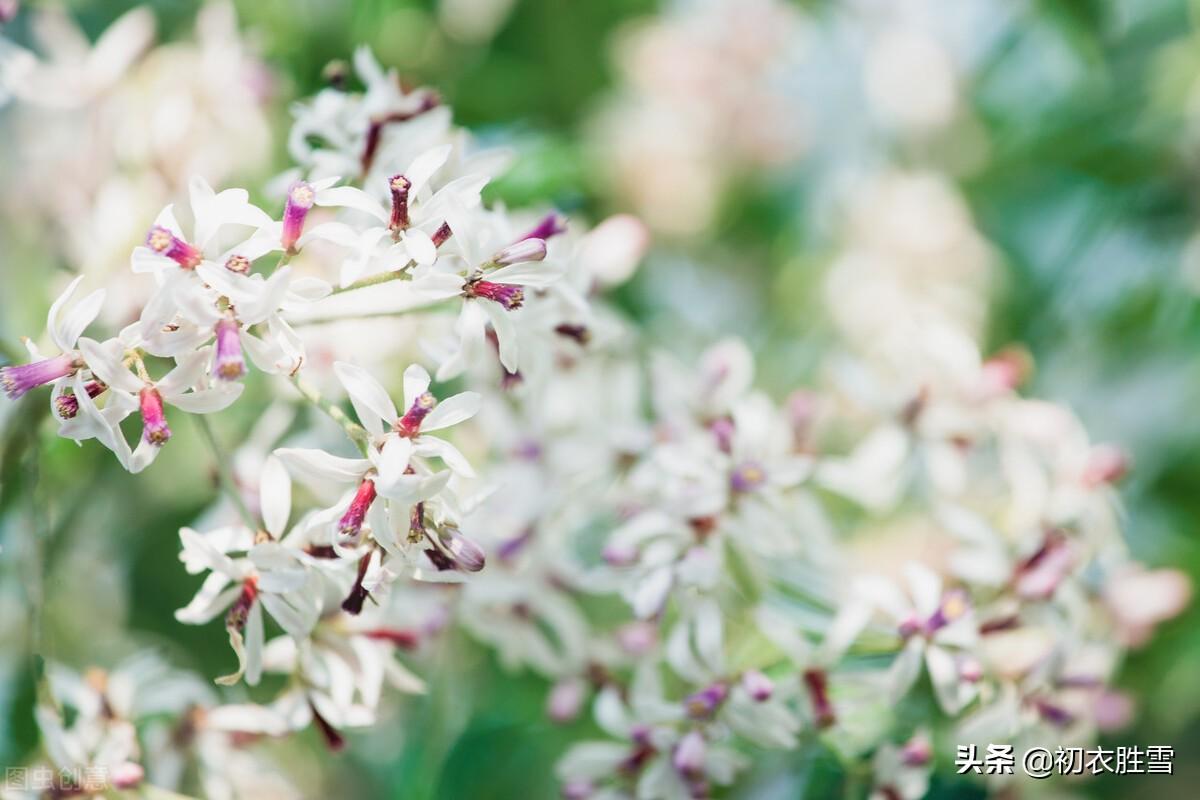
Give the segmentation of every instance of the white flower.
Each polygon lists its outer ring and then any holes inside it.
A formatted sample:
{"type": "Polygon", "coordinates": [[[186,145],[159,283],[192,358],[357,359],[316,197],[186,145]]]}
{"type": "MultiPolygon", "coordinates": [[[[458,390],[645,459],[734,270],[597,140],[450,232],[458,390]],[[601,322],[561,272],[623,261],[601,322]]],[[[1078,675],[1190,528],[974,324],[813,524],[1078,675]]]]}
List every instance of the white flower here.
{"type": "Polygon", "coordinates": [[[911,599],[886,579],[863,578],[855,586],[856,596],[871,603],[894,620],[905,643],[892,666],[890,679],[893,701],[907,693],[919,676],[923,662],[931,680],[938,702],[947,713],[956,714],[976,696],[981,665],[973,650],[978,638],[977,625],[966,594],[960,590],[943,591],[941,577],[919,562],[909,562],[904,569],[911,599]]]}
{"type": "Polygon", "coordinates": [[[151,464],[162,447],[172,434],[164,413],[164,403],[190,413],[212,413],[228,407],[240,396],[243,387],[237,383],[211,386],[205,371],[212,358],[211,347],[202,348],[178,359],[175,367],[160,379],[154,380],[136,375],[125,366],[125,360],[130,348],[120,337],[100,342],[82,337],[79,342],[80,350],[96,378],[105,384],[112,395],[124,394],[123,408],[131,403],[140,409],[143,422],[143,434],[137,448],[131,453],[123,437],[117,437],[113,448],[123,466],[133,472],[139,472],[151,464]]]}
{"type": "Polygon", "coordinates": [[[218,683],[233,684],[245,676],[249,685],[257,684],[261,677],[264,640],[263,615],[264,608],[288,634],[299,639],[305,638],[316,623],[321,608],[313,590],[315,578],[297,552],[274,541],[255,542],[255,532],[241,527],[202,534],[186,527],[179,532],[184,547],[180,558],[192,573],[209,570],[209,574],[191,602],[176,612],[176,619],[187,624],[205,624],[227,609],[226,627],[239,663],[237,671],[217,679],[218,683]],[[244,552],[244,556],[232,559],[230,552],[244,552]]]}

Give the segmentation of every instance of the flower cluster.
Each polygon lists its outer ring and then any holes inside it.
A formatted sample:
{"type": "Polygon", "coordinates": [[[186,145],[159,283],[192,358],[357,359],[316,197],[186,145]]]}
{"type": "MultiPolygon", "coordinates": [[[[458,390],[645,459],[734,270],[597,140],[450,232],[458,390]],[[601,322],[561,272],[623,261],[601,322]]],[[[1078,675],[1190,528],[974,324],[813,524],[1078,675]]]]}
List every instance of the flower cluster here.
{"type": "Polygon", "coordinates": [[[839,357],[828,386],[799,389],[780,403],[755,388],[752,352],[735,339],[712,346],[693,368],[641,345],[634,326],[602,296],[632,273],[647,243],[638,222],[618,216],[582,233],[553,212],[531,219],[483,202],[481,191],[504,163],[503,154],[476,150],[431,91],[408,92],[363,49],[353,59],[363,92],[335,85],[298,107],[289,146],[298,167],[279,179],[274,210],[255,206],[246,190],[190,181],[188,208],[163,208],[130,261],[150,290],[136,320],[107,338],[87,336],[107,298],[102,288],[76,300],[80,276],[49,309],[50,355],[30,344],[31,363],[0,368],[4,392],[15,399],[46,385],[62,437],[100,442],[132,473],[149,467],[187,416],[218,412],[238,402],[252,368],[334,423],[275,426],[232,457],[214,447],[228,497],[202,524],[180,530],[184,571],[205,577],[177,620],[201,626],[222,617],[238,667],[217,683],[258,685],[267,672],[285,677],[270,702],[222,704],[213,689],[142,661],[81,680],[64,672],[53,691],[76,709],[71,726],[48,706],[40,719],[55,764],[105,768],[110,789],[149,780],[175,786],[187,760],[198,762],[207,797],[254,796],[257,762],[247,754],[250,742],[316,727],[332,750],[346,746],[345,729],[375,724],[385,686],[416,693],[424,686],[400,658],[455,622],[513,669],[528,668],[548,679],[547,715],[558,723],[575,719],[589,702],[607,739],[574,744],[557,765],[567,798],[697,798],[733,782],[754,748],[798,749],[818,738],[847,762],[870,765],[878,797],[922,797],[938,737],[1073,742],[1119,722],[1127,703],[1111,686],[1123,653],[1184,604],[1189,587],[1177,572],[1144,570],[1124,550],[1114,484],[1129,467],[1119,450],[1092,443],[1068,410],[1020,395],[1023,361],[1009,352],[981,359],[971,338],[942,332],[955,351],[911,388],[873,358],[839,357]],[[421,347],[406,369],[374,363],[371,333],[328,342],[324,325],[382,316],[421,347]],[[918,725],[896,710],[929,695],[918,725]],[[166,732],[140,720],[165,711],[178,720],[166,732]]]}

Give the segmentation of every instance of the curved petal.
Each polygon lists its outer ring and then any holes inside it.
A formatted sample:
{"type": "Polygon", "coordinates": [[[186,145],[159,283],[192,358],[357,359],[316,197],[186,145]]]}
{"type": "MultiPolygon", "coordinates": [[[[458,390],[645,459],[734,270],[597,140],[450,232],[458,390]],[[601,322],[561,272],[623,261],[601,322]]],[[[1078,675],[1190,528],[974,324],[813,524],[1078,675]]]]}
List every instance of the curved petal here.
{"type": "Polygon", "coordinates": [[[173,396],[169,399],[170,404],[187,412],[200,414],[217,412],[229,407],[238,399],[244,389],[244,385],[240,383],[228,383],[216,387],[173,396]]]}
{"type": "Polygon", "coordinates": [[[375,462],[378,473],[376,484],[378,491],[383,494],[388,495],[403,477],[409,463],[413,447],[411,440],[399,436],[393,435],[388,438],[375,462]]]}
{"type": "Polygon", "coordinates": [[[418,455],[425,457],[438,457],[453,471],[464,477],[474,477],[475,473],[469,462],[458,449],[448,442],[437,437],[429,436],[419,436],[414,442],[414,452],[418,455]]]}
{"type": "Polygon", "coordinates": [[[347,483],[358,483],[371,465],[366,459],[351,459],[334,456],[324,451],[315,449],[281,448],[273,452],[293,475],[319,484],[324,482],[347,483]]]}
{"type": "Polygon", "coordinates": [[[472,417],[479,412],[482,402],[482,397],[476,392],[464,392],[455,395],[439,403],[422,422],[421,430],[425,432],[439,430],[455,425],[472,417]]]}
{"type": "Polygon", "coordinates": [[[361,423],[376,437],[383,432],[384,424],[391,425],[398,419],[396,408],[384,388],[365,370],[355,365],[345,362],[335,362],[334,367],[335,373],[349,395],[361,423]]]}
{"type": "Polygon", "coordinates": [[[411,364],[405,371],[403,377],[404,406],[406,410],[412,407],[417,398],[428,390],[431,380],[429,373],[419,364],[411,364]]]}
{"type": "Polygon", "coordinates": [[[78,348],[92,373],[108,386],[127,392],[137,394],[145,385],[123,365],[125,350],[124,344],[118,339],[110,339],[102,343],[83,337],[78,340],[78,348]]]}
{"type": "Polygon", "coordinates": [[[262,518],[268,532],[277,539],[281,537],[286,527],[291,509],[291,483],[289,474],[278,457],[272,455],[267,457],[263,463],[259,485],[260,506],[262,518]]]}
{"type": "Polygon", "coordinates": [[[55,341],[64,350],[73,348],[75,342],[82,333],[98,316],[106,296],[106,290],[98,289],[89,294],[82,300],[69,312],[56,332],[55,341]]]}
{"type": "Polygon", "coordinates": [[[368,214],[386,225],[390,219],[390,214],[381,204],[365,192],[354,187],[345,186],[328,188],[317,192],[315,196],[315,204],[322,206],[331,206],[349,208],[368,214]]]}
{"type": "Polygon", "coordinates": [[[432,177],[446,162],[453,148],[452,144],[448,143],[427,151],[415,158],[403,175],[410,181],[410,191],[413,197],[419,194],[432,177]]]}

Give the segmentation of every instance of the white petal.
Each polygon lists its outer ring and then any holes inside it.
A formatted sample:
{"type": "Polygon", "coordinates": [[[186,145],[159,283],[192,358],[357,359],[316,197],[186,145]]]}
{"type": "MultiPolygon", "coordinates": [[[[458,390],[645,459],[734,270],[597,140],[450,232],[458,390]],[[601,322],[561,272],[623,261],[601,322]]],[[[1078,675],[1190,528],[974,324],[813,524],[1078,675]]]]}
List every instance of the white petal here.
{"type": "Polygon", "coordinates": [[[327,222],[315,226],[304,234],[299,241],[297,245],[302,246],[312,240],[317,239],[329,242],[347,248],[355,248],[359,241],[359,234],[347,224],[339,222],[327,222]]]}
{"type": "Polygon", "coordinates": [[[397,420],[398,414],[392,401],[383,387],[368,373],[362,368],[346,362],[335,362],[334,367],[335,373],[349,395],[360,422],[375,436],[382,434],[384,425],[391,425],[397,420]]]}
{"type": "Polygon", "coordinates": [[[230,586],[228,577],[215,571],[207,577],[196,594],[186,607],[176,610],[175,617],[180,623],[197,625],[209,623],[233,603],[242,590],[240,583],[230,586]]]}
{"type": "Polygon", "coordinates": [[[475,477],[475,472],[469,462],[458,449],[445,440],[431,436],[419,436],[415,442],[414,453],[426,457],[438,457],[453,471],[464,477],[475,477]]]}
{"type": "Polygon", "coordinates": [[[500,268],[493,272],[484,274],[487,280],[494,283],[515,284],[538,288],[550,285],[562,278],[565,272],[562,267],[546,262],[524,262],[500,268]]]}
{"type": "Polygon", "coordinates": [[[262,656],[264,644],[264,630],[262,609],[260,603],[254,603],[251,607],[247,619],[245,631],[246,665],[246,682],[250,685],[257,685],[261,679],[262,671],[262,656]]]}
{"type": "Polygon", "coordinates": [[[142,389],[144,384],[123,365],[125,350],[124,344],[118,339],[110,339],[102,343],[83,337],[78,340],[78,347],[88,365],[89,369],[105,384],[123,391],[136,394],[142,389]]]}
{"type": "Polygon", "coordinates": [[[259,485],[260,507],[264,523],[268,532],[276,538],[280,537],[285,530],[291,509],[291,481],[286,469],[278,458],[272,455],[266,458],[263,464],[259,485]]]}
{"type": "Polygon", "coordinates": [[[514,373],[518,371],[518,340],[515,327],[510,313],[495,303],[488,301],[479,302],[491,323],[496,335],[499,359],[507,371],[514,373]]]}
{"type": "Polygon", "coordinates": [[[208,569],[223,574],[233,580],[241,580],[242,574],[232,559],[207,540],[206,536],[190,528],[185,527],[180,530],[180,537],[188,562],[194,565],[202,565],[208,569]]]}
{"type": "Polygon", "coordinates": [[[365,192],[354,187],[345,186],[325,189],[315,193],[315,204],[323,206],[332,206],[349,208],[363,212],[377,219],[386,225],[390,220],[390,213],[379,203],[365,192]]]}
{"type": "Polygon", "coordinates": [[[410,191],[412,197],[417,196],[436,172],[445,164],[453,148],[452,144],[448,143],[427,151],[416,158],[403,174],[411,182],[410,191]]]}
{"type": "Polygon", "coordinates": [[[200,414],[217,412],[229,407],[238,399],[244,389],[244,385],[240,383],[228,383],[214,388],[191,392],[179,395],[173,395],[170,399],[170,404],[187,412],[200,414]]]}
{"type": "Polygon", "coordinates": [[[316,449],[281,448],[274,451],[274,455],[278,457],[293,475],[318,484],[325,482],[348,483],[358,483],[370,466],[370,462],[364,459],[350,459],[338,457],[316,449]]]}
{"type": "Polygon", "coordinates": [[[924,645],[920,640],[914,639],[909,641],[895,659],[888,673],[888,684],[891,692],[890,699],[892,703],[896,703],[906,695],[916,681],[920,674],[924,645]]]}
{"type": "Polygon", "coordinates": [[[380,492],[386,495],[396,486],[396,482],[402,478],[408,466],[412,450],[412,444],[411,440],[398,436],[392,435],[387,440],[376,462],[378,473],[377,487],[380,492]]]}
{"type": "Polygon", "coordinates": [[[416,228],[406,231],[401,237],[408,256],[412,260],[421,265],[432,265],[437,259],[437,248],[429,235],[416,228]]]}
{"type": "Polygon", "coordinates": [[[75,306],[71,313],[60,323],[59,317],[74,291],[83,279],[82,275],[74,279],[52,305],[47,316],[47,326],[52,338],[61,350],[66,351],[74,348],[75,341],[82,332],[95,318],[99,312],[105,295],[104,290],[96,290],[75,306]]]}
{"type": "Polygon", "coordinates": [[[205,374],[212,355],[212,347],[205,347],[186,354],[177,360],[176,366],[162,378],[155,382],[155,386],[165,399],[171,402],[174,396],[181,395],[190,388],[200,384],[205,374]]]}
{"type": "Polygon", "coordinates": [[[438,404],[422,422],[421,431],[433,431],[442,429],[452,426],[472,417],[477,414],[481,406],[482,398],[477,392],[464,392],[446,399],[438,404]]]}
{"type": "Polygon", "coordinates": [[[418,397],[428,391],[431,380],[428,372],[421,366],[417,364],[412,364],[405,371],[403,377],[404,406],[406,410],[412,407],[418,397]]]}

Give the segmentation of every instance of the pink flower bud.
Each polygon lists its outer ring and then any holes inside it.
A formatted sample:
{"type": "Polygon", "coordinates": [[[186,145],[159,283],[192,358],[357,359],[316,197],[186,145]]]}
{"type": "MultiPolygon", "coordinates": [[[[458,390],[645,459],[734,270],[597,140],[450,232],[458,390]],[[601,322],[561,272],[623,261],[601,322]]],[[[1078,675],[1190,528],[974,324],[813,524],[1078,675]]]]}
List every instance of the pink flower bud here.
{"type": "Polygon", "coordinates": [[[171,438],[171,431],[166,421],[163,402],[161,395],[153,386],[148,385],[140,391],[139,396],[140,411],[143,422],[143,437],[145,441],[152,445],[161,447],[171,438]]]}
{"type": "MultiPolygon", "coordinates": [[[[78,398],[73,394],[60,394],[55,401],[55,409],[61,419],[72,419],[77,416],[79,408],[78,398]]],[[[94,398],[105,391],[107,387],[99,381],[91,380],[84,387],[89,397],[94,398]]]]}
{"type": "Polygon", "coordinates": [[[482,548],[472,540],[461,534],[457,529],[446,527],[441,532],[441,540],[446,550],[454,562],[455,567],[466,572],[479,572],[485,565],[485,554],[482,548]]]}
{"type": "Polygon", "coordinates": [[[286,251],[293,252],[298,240],[302,234],[307,216],[314,203],[315,193],[310,184],[303,181],[296,181],[289,189],[284,212],[282,228],[281,243],[286,251]]]}
{"type": "Polygon", "coordinates": [[[464,290],[465,296],[483,298],[490,300],[497,303],[507,310],[514,310],[521,307],[524,299],[524,293],[523,286],[489,282],[485,280],[478,280],[467,284],[464,290]]]}
{"type": "Polygon", "coordinates": [[[750,697],[757,702],[764,702],[772,696],[774,688],[773,682],[763,673],[757,670],[748,670],[742,674],[742,686],[750,697]]]}
{"type": "Polygon", "coordinates": [[[677,745],[672,756],[672,765],[679,774],[687,778],[695,778],[700,777],[704,774],[707,751],[706,743],[702,734],[696,730],[692,730],[683,736],[677,745]]]}
{"type": "Polygon", "coordinates": [[[546,242],[542,239],[528,238],[519,241],[504,248],[494,255],[491,262],[494,266],[506,266],[518,263],[535,262],[540,262],[546,257],[547,251],[546,242]]]}
{"type": "Polygon", "coordinates": [[[240,328],[236,320],[229,316],[225,316],[215,326],[216,345],[213,371],[216,376],[223,380],[235,380],[245,374],[245,364],[242,352],[240,336],[240,328]]]}
{"type": "Polygon", "coordinates": [[[347,539],[357,538],[360,532],[367,513],[376,496],[376,488],[372,479],[366,478],[360,484],[350,505],[339,521],[338,532],[347,539]]]}
{"type": "Polygon", "coordinates": [[[146,239],[147,246],[155,252],[173,260],[184,269],[194,269],[202,260],[202,254],[199,249],[178,237],[167,228],[160,226],[155,226],[150,229],[146,239]]]}
{"type": "Polygon", "coordinates": [[[391,215],[389,225],[390,230],[397,234],[409,227],[410,223],[408,202],[411,183],[404,175],[396,174],[389,181],[389,186],[392,202],[391,215]]]}
{"type": "Polygon", "coordinates": [[[530,231],[520,238],[521,240],[532,239],[546,240],[556,235],[566,232],[567,228],[566,223],[566,219],[557,213],[552,212],[548,214],[530,231]]]}
{"type": "Polygon", "coordinates": [[[584,681],[578,678],[567,678],[556,683],[548,695],[546,711],[551,720],[558,723],[570,722],[577,718],[584,701],[586,688],[584,681]]]}
{"type": "Polygon", "coordinates": [[[416,398],[411,406],[404,415],[394,424],[393,428],[400,436],[411,438],[419,434],[422,421],[433,409],[437,403],[436,398],[429,392],[424,392],[416,398]]]}
{"type": "Polygon", "coordinates": [[[23,365],[0,367],[0,382],[9,398],[18,399],[32,389],[73,374],[81,365],[73,354],[64,354],[23,365]]]}
{"type": "Polygon", "coordinates": [[[127,761],[119,764],[112,768],[110,779],[111,787],[118,790],[127,790],[136,788],[143,781],[145,773],[142,766],[134,762],[127,761]]]}

